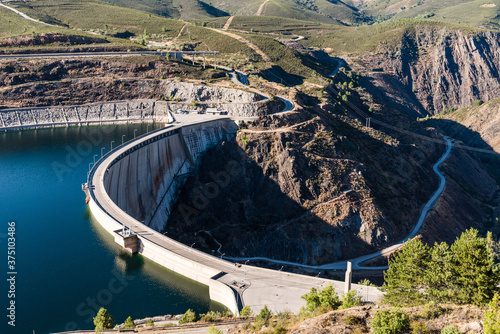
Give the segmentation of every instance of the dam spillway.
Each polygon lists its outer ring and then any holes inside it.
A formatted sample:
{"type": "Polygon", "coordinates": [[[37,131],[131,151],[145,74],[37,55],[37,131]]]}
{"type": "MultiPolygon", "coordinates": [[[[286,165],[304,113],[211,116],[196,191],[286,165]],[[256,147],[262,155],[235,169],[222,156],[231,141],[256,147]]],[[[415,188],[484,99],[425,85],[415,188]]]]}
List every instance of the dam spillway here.
{"type": "MultiPolygon", "coordinates": [[[[86,191],[89,197],[89,206],[96,220],[122,245],[120,234],[125,229],[136,235],[138,252],[161,265],[184,276],[208,286],[211,299],[224,305],[237,315],[245,304],[256,312],[266,305],[274,312],[288,310],[297,313],[305,303],[300,297],[309,291],[312,287],[320,289],[331,284],[340,295],[344,290],[344,282],[289,273],[233,263],[204,253],[171,239],[160,233],[167,221],[171,207],[175,204],[177,190],[183,183],[182,176],[198,166],[201,153],[225,140],[232,140],[237,129],[236,125],[230,119],[219,116],[186,115],[181,123],[171,124],[165,128],[135,139],[110,152],[98,161],[91,171],[86,186],[86,191]]],[[[366,300],[377,301],[383,296],[377,288],[353,284],[353,288],[366,300]]]]}

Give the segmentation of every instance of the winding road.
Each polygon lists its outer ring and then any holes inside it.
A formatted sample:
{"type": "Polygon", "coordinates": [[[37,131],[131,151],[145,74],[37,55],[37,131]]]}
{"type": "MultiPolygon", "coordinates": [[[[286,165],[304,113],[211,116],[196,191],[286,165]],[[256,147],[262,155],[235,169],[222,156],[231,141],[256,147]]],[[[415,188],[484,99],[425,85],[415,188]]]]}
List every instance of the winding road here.
{"type": "Polygon", "coordinates": [[[425,205],[415,226],[407,237],[401,241],[380,251],[349,260],[316,266],[307,265],[286,261],[275,260],[264,257],[248,257],[244,258],[236,257],[224,257],[227,259],[234,261],[264,261],[283,265],[299,267],[310,269],[323,270],[336,269],[345,270],[348,261],[352,263],[352,270],[382,270],[387,269],[387,266],[379,267],[375,267],[363,266],[362,263],[380,256],[388,254],[402,247],[404,243],[415,237],[417,235],[421,228],[427,215],[434,205],[445,188],[446,183],[446,179],[439,169],[441,165],[448,157],[450,155],[453,144],[451,140],[447,138],[444,138],[447,144],[447,149],[441,158],[434,164],[433,169],[440,179],[439,187],[433,195],[425,205]]]}
{"type": "Polygon", "coordinates": [[[63,28],[60,26],[51,24],[41,21],[35,19],[31,17],[26,14],[0,2],[0,6],[12,11],[24,18],[31,21],[49,26],[63,28]]]}

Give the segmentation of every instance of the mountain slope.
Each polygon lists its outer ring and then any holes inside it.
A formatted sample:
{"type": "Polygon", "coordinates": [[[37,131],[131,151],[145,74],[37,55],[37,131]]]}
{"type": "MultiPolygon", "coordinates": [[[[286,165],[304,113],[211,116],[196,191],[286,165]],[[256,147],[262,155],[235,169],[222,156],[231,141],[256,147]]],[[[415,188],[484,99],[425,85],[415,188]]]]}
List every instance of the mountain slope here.
{"type": "Polygon", "coordinates": [[[408,18],[420,16],[432,17],[436,20],[455,23],[478,27],[499,28],[500,0],[395,0],[353,0],[354,4],[359,8],[374,16],[378,15],[387,18],[408,18]]]}

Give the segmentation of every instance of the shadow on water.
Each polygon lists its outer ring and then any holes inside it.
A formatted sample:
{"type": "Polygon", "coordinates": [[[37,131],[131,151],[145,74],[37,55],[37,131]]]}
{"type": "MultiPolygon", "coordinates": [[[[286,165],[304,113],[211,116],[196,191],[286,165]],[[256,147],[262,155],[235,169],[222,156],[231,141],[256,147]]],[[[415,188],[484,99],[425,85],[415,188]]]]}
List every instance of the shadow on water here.
{"type": "Polygon", "coordinates": [[[139,254],[131,254],[115,243],[113,238],[95,219],[91,214],[88,207],[85,212],[85,216],[91,223],[92,228],[102,245],[115,254],[115,268],[122,274],[132,276],[141,273],[145,274],[151,280],[152,284],[156,285],[160,288],[163,286],[167,286],[181,296],[198,296],[204,299],[208,299],[208,287],[169,270],[147,258],[139,254]]]}

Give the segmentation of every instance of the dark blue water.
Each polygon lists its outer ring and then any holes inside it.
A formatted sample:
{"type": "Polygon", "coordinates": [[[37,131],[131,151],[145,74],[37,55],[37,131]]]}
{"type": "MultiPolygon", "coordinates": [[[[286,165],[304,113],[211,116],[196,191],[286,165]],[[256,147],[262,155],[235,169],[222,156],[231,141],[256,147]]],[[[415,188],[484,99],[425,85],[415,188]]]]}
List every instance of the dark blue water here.
{"type": "Polygon", "coordinates": [[[0,333],[46,333],[77,329],[94,329],[92,318],[101,306],[105,307],[117,322],[123,322],[126,317],[140,318],[148,316],[181,313],[189,308],[205,313],[210,307],[208,288],[169,271],[140,256],[131,256],[120,251],[110,235],[94,221],[84,201],[85,196],[81,188],[93,159],[100,157],[102,147],[109,151],[110,143],[114,139],[114,147],[121,143],[123,134],[125,140],[133,138],[135,128],[138,136],[146,131],[146,125],[58,128],[0,133],[0,274],[2,278],[0,285],[0,333]],[[15,273],[15,298],[9,298],[7,251],[8,222],[15,222],[15,273]],[[9,303],[15,299],[15,327],[8,325],[9,303]]]}

